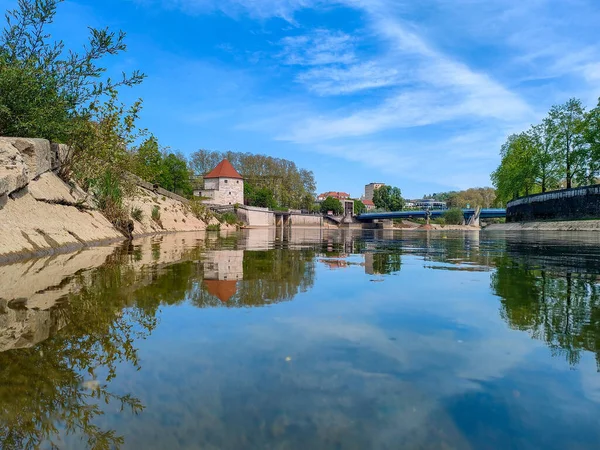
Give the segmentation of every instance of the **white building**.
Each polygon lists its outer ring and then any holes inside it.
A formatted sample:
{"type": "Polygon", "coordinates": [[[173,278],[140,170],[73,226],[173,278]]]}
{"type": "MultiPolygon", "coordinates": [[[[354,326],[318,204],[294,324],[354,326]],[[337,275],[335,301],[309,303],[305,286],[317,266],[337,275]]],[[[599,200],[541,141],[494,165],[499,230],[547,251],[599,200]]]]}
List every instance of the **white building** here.
{"type": "Polygon", "coordinates": [[[238,204],[243,205],[244,201],[244,182],[243,178],[235,169],[227,159],[224,159],[208,174],[204,178],[204,190],[200,191],[195,191],[193,195],[204,197],[203,203],[217,205],[233,205],[238,204]]]}

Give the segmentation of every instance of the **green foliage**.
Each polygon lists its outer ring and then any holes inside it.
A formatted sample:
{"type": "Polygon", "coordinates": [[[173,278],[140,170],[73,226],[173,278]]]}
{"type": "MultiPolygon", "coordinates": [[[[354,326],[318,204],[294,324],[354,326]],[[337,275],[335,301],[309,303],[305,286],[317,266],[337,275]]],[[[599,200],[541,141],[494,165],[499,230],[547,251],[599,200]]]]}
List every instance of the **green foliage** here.
{"type": "Polygon", "coordinates": [[[196,199],[193,199],[190,204],[191,211],[194,216],[199,219],[207,223],[208,223],[210,219],[214,217],[213,213],[204,205],[203,205],[201,201],[196,199]]]}
{"type": "Polygon", "coordinates": [[[321,212],[326,215],[330,211],[332,211],[334,215],[339,215],[343,214],[343,206],[339,200],[332,197],[326,197],[328,198],[321,203],[321,212]]]}
{"type": "Polygon", "coordinates": [[[207,225],[206,230],[209,231],[220,231],[220,228],[221,224],[219,223],[215,224],[211,224],[207,225]]]}
{"type": "Polygon", "coordinates": [[[167,190],[189,198],[193,192],[192,186],[190,180],[190,170],[188,166],[186,158],[180,154],[169,153],[165,156],[163,156],[162,167],[158,178],[160,186],[167,190]]]}
{"type": "Polygon", "coordinates": [[[446,211],[445,211],[443,215],[444,223],[450,225],[460,225],[464,224],[464,215],[462,209],[458,208],[452,208],[446,211]]]}
{"type": "Polygon", "coordinates": [[[204,175],[214,168],[225,157],[244,176],[245,188],[249,195],[250,205],[268,207],[280,206],[293,209],[309,209],[314,202],[316,185],[313,173],[307,170],[300,169],[291,161],[269,156],[238,152],[219,152],[200,149],[193,154],[191,160],[191,165],[195,173],[199,175],[204,175]],[[255,193],[264,189],[259,199],[254,197],[255,193]]]}
{"type": "Polygon", "coordinates": [[[359,200],[354,200],[354,211],[356,215],[362,214],[367,212],[367,209],[363,202],[359,200]]]}
{"type": "Polygon", "coordinates": [[[259,188],[250,183],[245,182],[244,187],[244,197],[245,203],[249,206],[268,208],[274,209],[278,206],[273,192],[272,190],[266,187],[259,188]]]}
{"type": "Polygon", "coordinates": [[[234,225],[238,223],[239,222],[238,218],[236,214],[232,212],[226,212],[221,215],[221,221],[230,225],[234,225]]]}
{"type": "Polygon", "coordinates": [[[425,195],[424,198],[430,198],[439,201],[446,202],[448,207],[453,207],[466,208],[468,206],[473,208],[477,207],[486,208],[494,207],[498,205],[496,190],[490,187],[486,187],[484,188],[472,188],[462,191],[453,191],[438,193],[430,195],[425,195]]]}
{"type": "Polygon", "coordinates": [[[153,135],[151,137],[145,140],[138,148],[134,150],[132,156],[133,162],[131,171],[149,183],[158,184],[160,181],[160,177],[163,170],[163,156],[159,147],[158,141],[153,135]]]}
{"type": "Polygon", "coordinates": [[[600,172],[600,158],[598,130],[600,110],[595,108],[586,113],[580,100],[571,99],[565,103],[552,107],[547,117],[538,125],[532,126],[527,132],[511,135],[501,149],[502,164],[492,173],[492,180],[497,189],[498,198],[502,203],[521,196],[565,187],[569,188],[579,185],[594,184],[600,172]]]}
{"type": "Polygon", "coordinates": [[[94,195],[96,203],[99,209],[110,222],[120,231],[127,236],[131,238],[132,227],[127,212],[123,206],[123,192],[120,178],[113,173],[110,169],[107,169],[101,177],[90,181],[90,186],[91,190],[94,195]]]}
{"type": "Polygon", "coordinates": [[[134,207],[131,210],[131,217],[135,220],[139,222],[141,222],[143,219],[143,212],[140,208],[134,207]]]}
{"type": "Polygon", "coordinates": [[[388,211],[401,211],[404,207],[404,200],[402,197],[400,188],[388,186],[384,186],[374,191],[373,201],[375,205],[378,209],[382,209],[388,211]]]}
{"type": "Polygon", "coordinates": [[[131,86],[142,82],[144,75],[136,71],[129,76],[125,75],[117,82],[105,76],[106,69],[99,64],[106,56],[119,54],[126,50],[124,32],[113,33],[107,29],[90,28],[89,42],[82,53],[66,48],[62,41],[54,42],[46,29],[53,23],[58,4],[63,0],[19,0],[17,9],[7,11],[6,24],[0,37],[0,135],[44,138],[65,142],[72,142],[71,133],[80,118],[85,121],[92,120],[90,105],[97,104],[101,97],[123,86],[131,86]]]}
{"type": "Polygon", "coordinates": [[[151,217],[155,222],[160,223],[161,218],[160,207],[156,205],[152,208],[151,215],[151,217]]]}

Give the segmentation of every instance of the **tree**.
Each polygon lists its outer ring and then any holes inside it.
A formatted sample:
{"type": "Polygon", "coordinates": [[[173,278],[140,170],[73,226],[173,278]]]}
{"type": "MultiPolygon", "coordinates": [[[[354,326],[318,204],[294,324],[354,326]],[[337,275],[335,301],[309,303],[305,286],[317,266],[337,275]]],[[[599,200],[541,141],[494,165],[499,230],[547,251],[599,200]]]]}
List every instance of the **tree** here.
{"type": "Polygon", "coordinates": [[[253,206],[273,209],[277,207],[277,203],[274,196],[273,192],[267,188],[255,188],[252,184],[244,183],[244,197],[245,203],[249,206],[253,206]]]}
{"type": "Polygon", "coordinates": [[[556,139],[557,138],[553,122],[549,118],[545,118],[541,124],[532,126],[527,133],[530,141],[533,146],[533,159],[535,183],[539,185],[542,193],[544,193],[549,189],[556,189],[559,185],[560,175],[559,171],[560,167],[555,153],[556,139]]]}
{"type": "Polygon", "coordinates": [[[586,166],[586,155],[583,136],[583,128],[585,121],[584,109],[579,99],[571,99],[564,104],[552,106],[549,116],[555,134],[555,147],[557,154],[561,160],[560,164],[564,171],[567,189],[573,187],[573,181],[579,182],[583,182],[587,179],[586,166]]]}
{"type": "Polygon", "coordinates": [[[116,81],[104,76],[106,69],[98,64],[108,55],[116,55],[125,51],[125,32],[116,33],[105,29],[90,28],[89,42],[82,54],[67,48],[62,41],[52,42],[46,28],[53,23],[58,4],[63,0],[18,0],[18,7],[6,13],[6,25],[0,37],[0,135],[46,138],[69,143],[72,129],[77,123],[74,118],[89,118],[93,111],[90,106],[96,104],[107,94],[111,95],[122,86],[130,86],[141,83],[145,76],[137,71],[116,81]]]}
{"type": "Polygon", "coordinates": [[[528,195],[532,193],[535,183],[536,173],[536,169],[534,161],[535,149],[530,137],[525,133],[511,135],[503,145],[501,149],[501,153],[502,159],[499,167],[492,173],[491,177],[497,191],[497,195],[500,200],[504,202],[514,199],[522,195],[528,195]]]}
{"type": "Polygon", "coordinates": [[[326,215],[330,211],[332,211],[334,215],[339,215],[343,214],[343,206],[339,200],[332,197],[326,197],[328,198],[321,203],[321,212],[326,215]]]}
{"type": "Polygon", "coordinates": [[[157,139],[153,136],[144,141],[133,153],[133,164],[132,171],[141,178],[151,183],[159,183],[162,170],[163,170],[163,156],[161,153],[157,139]]]}
{"type": "Polygon", "coordinates": [[[589,174],[588,172],[589,183],[593,184],[597,182],[597,177],[600,176],[600,97],[597,106],[588,112],[585,118],[585,123],[583,136],[588,148],[589,174]]]}
{"type": "Polygon", "coordinates": [[[402,197],[400,188],[388,186],[384,186],[374,191],[373,201],[376,207],[388,211],[401,211],[404,207],[404,200],[402,197]]]}
{"type": "Polygon", "coordinates": [[[354,210],[355,214],[362,214],[368,211],[367,210],[367,209],[363,202],[359,200],[354,200],[354,210]]]}
{"type": "Polygon", "coordinates": [[[180,154],[169,153],[169,154],[163,157],[162,168],[159,180],[160,186],[169,191],[188,197],[192,195],[192,187],[190,181],[190,171],[188,167],[187,162],[184,156],[180,154]]]}

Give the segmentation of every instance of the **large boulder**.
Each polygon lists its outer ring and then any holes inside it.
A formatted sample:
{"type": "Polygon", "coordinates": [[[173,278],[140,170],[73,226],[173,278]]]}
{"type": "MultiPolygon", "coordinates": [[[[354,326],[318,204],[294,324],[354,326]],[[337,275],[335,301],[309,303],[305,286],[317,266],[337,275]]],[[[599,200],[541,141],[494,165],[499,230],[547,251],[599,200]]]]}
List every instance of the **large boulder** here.
{"type": "Polygon", "coordinates": [[[63,162],[67,160],[70,149],[69,145],[63,144],[51,143],[51,166],[52,170],[58,169],[63,162]]]}
{"type": "Polygon", "coordinates": [[[12,144],[12,138],[0,138],[0,197],[9,194],[26,186],[29,180],[29,172],[28,167],[23,156],[18,149],[12,144]]]}
{"type": "Polygon", "coordinates": [[[4,140],[12,143],[12,144],[21,154],[29,170],[30,179],[35,178],[42,174],[51,170],[52,169],[53,153],[51,150],[50,142],[44,139],[24,138],[0,138],[0,140],[4,140]]]}

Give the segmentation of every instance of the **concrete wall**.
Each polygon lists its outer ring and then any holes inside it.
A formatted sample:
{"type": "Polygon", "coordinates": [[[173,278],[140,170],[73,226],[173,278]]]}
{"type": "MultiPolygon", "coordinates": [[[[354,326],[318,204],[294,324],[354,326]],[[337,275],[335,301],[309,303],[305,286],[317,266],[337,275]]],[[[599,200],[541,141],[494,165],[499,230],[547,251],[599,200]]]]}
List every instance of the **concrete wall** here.
{"type": "Polygon", "coordinates": [[[524,197],[508,203],[507,208],[507,222],[516,222],[542,220],[564,220],[587,219],[600,219],[600,185],[561,190],[552,192],[524,197]]]}
{"type": "Polygon", "coordinates": [[[323,226],[323,216],[307,215],[300,215],[292,214],[290,217],[290,221],[291,226],[319,227],[323,226]]]}
{"type": "Polygon", "coordinates": [[[241,206],[243,207],[238,207],[237,212],[238,218],[247,225],[253,227],[264,227],[275,226],[275,214],[266,208],[262,208],[246,206],[241,206]]]}
{"type": "Polygon", "coordinates": [[[201,191],[201,195],[210,199],[205,202],[206,203],[221,205],[227,205],[244,204],[244,183],[242,179],[226,178],[219,178],[217,179],[205,179],[205,189],[201,191]]]}

